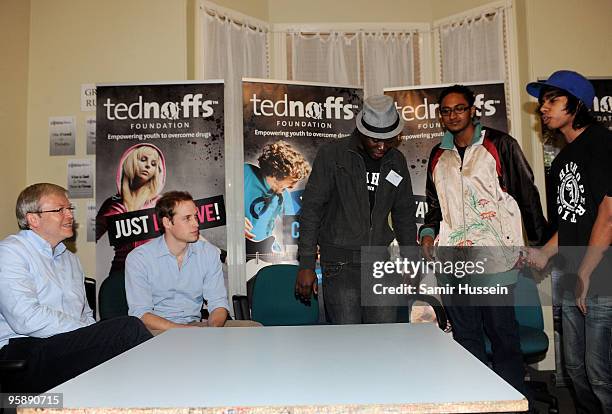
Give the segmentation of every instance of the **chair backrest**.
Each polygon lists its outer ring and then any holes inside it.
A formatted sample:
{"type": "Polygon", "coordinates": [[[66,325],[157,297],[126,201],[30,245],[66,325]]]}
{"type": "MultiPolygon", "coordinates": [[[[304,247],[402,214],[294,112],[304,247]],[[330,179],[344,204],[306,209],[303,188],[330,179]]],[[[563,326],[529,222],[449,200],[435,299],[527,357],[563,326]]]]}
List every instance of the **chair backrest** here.
{"type": "Polygon", "coordinates": [[[85,277],[84,281],[86,296],[87,301],[89,306],[92,310],[94,319],[96,318],[96,280],[89,277],[85,277]]]}
{"type": "Polygon", "coordinates": [[[525,275],[520,272],[514,293],[515,297],[515,316],[517,321],[520,326],[525,326],[541,330],[544,330],[544,324],[541,304],[537,287],[534,281],[529,275],[525,275]]]}
{"type": "Polygon", "coordinates": [[[316,296],[308,303],[302,302],[295,297],[295,284],[298,266],[286,264],[275,264],[261,269],[256,275],[253,287],[251,311],[252,319],[267,326],[309,325],[318,323],[319,313],[319,305],[316,296]]]}
{"type": "MultiPolygon", "coordinates": [[[[533,362],[541,359],[548,349],[549,341],[544,329],[543,316],[538,290],[536,284],[530,275],[525,275],[520,272],[518,278],[514,291],[515,303],[515,317],[519,326],[519,332],[521,351],[527,362],[533,359],[533,362]]],[[[491,344],[489,339],[485,334],[485,342],[487,355],[492,356],[491,344]]]]}
{"type": "Polygon", "coordinates": [[[125,289],[125,277],[123,272],[111,272],[111,274],[102,282],[99,293],[99,304],[100,318],[103,320],[128,314],[128,307],[125,289]]]}

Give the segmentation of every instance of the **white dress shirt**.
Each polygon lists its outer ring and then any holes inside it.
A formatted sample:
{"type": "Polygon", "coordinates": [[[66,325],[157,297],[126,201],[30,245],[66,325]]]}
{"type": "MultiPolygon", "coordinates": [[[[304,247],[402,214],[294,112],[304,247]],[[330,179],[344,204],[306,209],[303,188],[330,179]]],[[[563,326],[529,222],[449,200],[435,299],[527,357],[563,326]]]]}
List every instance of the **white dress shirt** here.
{"type": "Polygon", "coordinates": [[[0,348],[8,343],[11,338],[27,336],[44,338],[94,324],[93,313],[87,302],[84,285],[84,274],[78,258],[61,243],[53,250],[48,242],[30,230],[22,230],[18,234],[10,236],[0,242],[0,348]]]}

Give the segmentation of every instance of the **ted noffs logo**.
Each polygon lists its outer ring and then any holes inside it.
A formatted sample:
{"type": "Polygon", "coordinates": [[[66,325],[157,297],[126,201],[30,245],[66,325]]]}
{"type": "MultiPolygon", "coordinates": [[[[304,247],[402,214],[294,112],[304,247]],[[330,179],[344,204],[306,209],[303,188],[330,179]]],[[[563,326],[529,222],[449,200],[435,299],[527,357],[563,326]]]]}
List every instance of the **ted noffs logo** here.
{"type": "MultiPolygon", "coordinates": [[[[434,120],[438,118],[438,110],[439,104],[436,102],[430,102],[428,98],[424,98],[423,103],[414,107],[409,105],[403,106],[396,105],[397,109],[401,114],[405,122],[415,121],[434,120]]],[[[476,116],[493,116],[497,111],[496,105],[500,104],[501,100],[495,99],[485,100],[485,93],[476,94],[474,105],[476,108],[476,116]]]]}
{"type": "Polygon", "coordinates": [[[208,100],[203,100],[203,94],[193,94],[185,94],[180,102],[174,102],[170,101],[161,103],[155,101],[149,102],[143,101],[143,97],[140,94],[137,101],[129,104],[123,102],[113,103],[111,98],[107,98],[103,105],[106,109],[106,116],[108,120],[135,120],[150,119],[177,120],[181,118],[195,118],[199,117],[206,118],[211,116],[214,112],[212,106],[218,104],[218,101],[208,100]]]}
{"type": "Polygon", "coordinates": [[[260,99],[254,93],[249,101],[253,103],[253,113],[258,116],[264,116],[269,117],[273,116],[282,117],[297,117],[315,119],[319,120],[324,119],[339,119],[350,120],[355,117],[354,109],[358,109],[358,105],[348,103],[344,103],[344,98],[336,96],[328,96],[323,103],[317,102],[307,102],[290,100],[286,93],[281,100],[275,101],[268,99],[260,99]]]}

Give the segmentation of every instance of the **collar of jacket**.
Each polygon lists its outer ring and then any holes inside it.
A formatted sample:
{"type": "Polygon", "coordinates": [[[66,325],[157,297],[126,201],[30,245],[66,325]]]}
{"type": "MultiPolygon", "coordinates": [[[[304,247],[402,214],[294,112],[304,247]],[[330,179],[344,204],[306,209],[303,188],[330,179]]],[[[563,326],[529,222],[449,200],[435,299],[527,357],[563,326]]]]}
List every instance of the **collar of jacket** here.
{"type": "MultiPolygon", "coordinates": [[[[475,127],[474,134],[473,132],[472,140],[470,145],[481,145],[484,139],[484,136],[482,126],[479,121],[474,122],[475,127]]],[[[446,150],[451,150],[455,148],[454,141],[454,136],[450,131],[446,131],[442,138],[440,148],[446,150]]]]}
{"type": "MultiPolygon", "coordinates": [[[[360,142],[360,135],[356,130],[350,137],[347,146],[347,150],[354,152],[360,156],[362,156],[362,151],[367,157],[367,153],[364,148],[363,150],[359,148],[360,142]]],[[[392,148],[386,152],[381,160],[381,164],[390,161],[392,151],[398,148],[392,148]]]]}

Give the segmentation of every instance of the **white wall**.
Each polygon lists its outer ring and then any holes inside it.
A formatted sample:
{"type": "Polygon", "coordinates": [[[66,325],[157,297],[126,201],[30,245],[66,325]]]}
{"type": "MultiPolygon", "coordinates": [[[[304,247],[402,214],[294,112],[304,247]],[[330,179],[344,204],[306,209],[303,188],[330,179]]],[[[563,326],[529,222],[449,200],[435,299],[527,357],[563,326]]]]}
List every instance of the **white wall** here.
{"type": "Polygon", "coordinates": [[[15,201],[20,191],[24,188],[26,181],[26,157],[28,69],[28,60],[30,29],[30,0],[1,0],[0,5],[0,36],[3,40],[0,44],[0,122],[2,128],[0,135],[0,177],[2,177],[2,195],[0,199],[0,239],[18,230],[15,215],[15,201]]]}
{"type": "MultiPolygon", "coordinates": [[[[80,85],[84,83],[179,80],[187,79],[186,29],[187,7],[185,0],[102,0],[31,0],[29,87],[27,113],[27,183],[49,181],[66,186],[66,161],[71,158],[94,158],[85,154],[85,118],[95,112],[80,112],[80,85]],[[77,143],[75,156],[49,156],[48,116],[77,115],[77,143]]],[[[95,275],[95,243],[85,241],[86,201],[77,200],[77,217],[80,227],[76,247],[86,274],[95,275]]],[[[105,275],[97,275],[100,281],[105,275]]]]}
{"type": "Polygon", "coordinates": [[[380,0],[376,1],[366,0],[310,0],[306,1],[300,0],[269,0],[269,23],[285,23],[292,22],[297,23],[336,22],[340,23],[355,22],[430,22],[432,18],[432,9],[429,1],[413,0],[380,0]]]}
{"type": "Polygon", "coordinates": [[[495,1],[496,0],[455,0],[451,1],[445,0],[434,0],[429,3],[432,9],[432,20],[438,20],[452,15],[459,14],[471,9],[486,5],[495,1]]]}
{"type": "Polygon", "coordinates": [[[269,5],[269,0],[211,0],[210,1],[223,7],[235,10],[246,15],[251,16],[263,21],[268,21],[269,5]]]}

